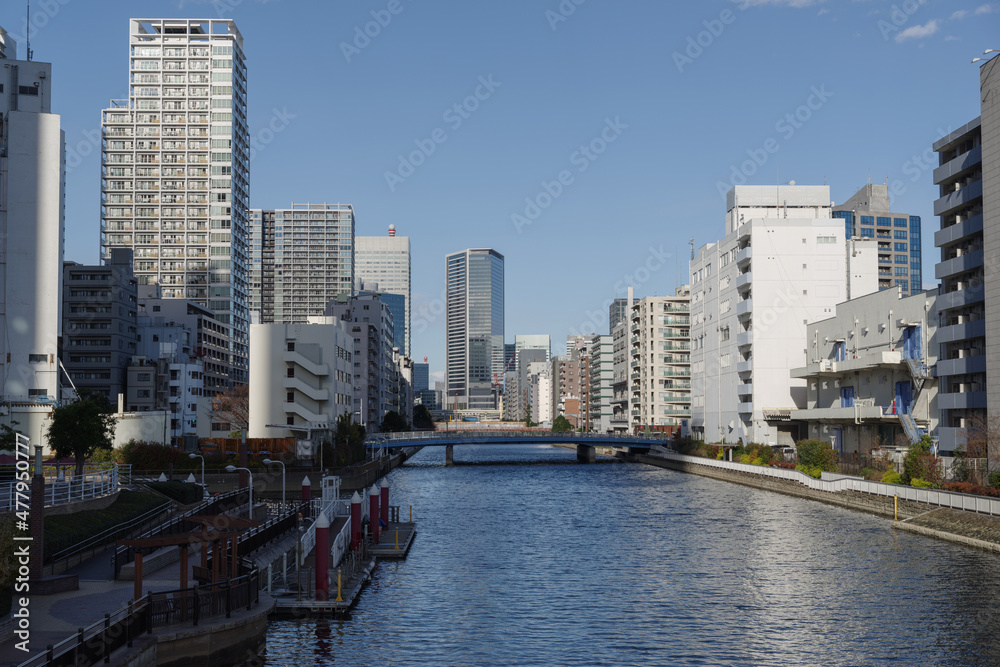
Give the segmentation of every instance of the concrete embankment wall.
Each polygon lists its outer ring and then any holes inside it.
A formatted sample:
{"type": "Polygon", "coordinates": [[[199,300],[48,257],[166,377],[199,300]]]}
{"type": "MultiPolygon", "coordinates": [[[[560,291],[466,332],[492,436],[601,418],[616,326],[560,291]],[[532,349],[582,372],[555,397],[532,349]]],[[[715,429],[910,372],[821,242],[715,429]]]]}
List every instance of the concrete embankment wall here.
{"type": "MultiPolygon", "coordinates": [[[[891,497],[866,494],[853,491],[845,491],[834,493],[810,489],[794,481],[774,478],[682,461],[677,461],[651,456],[638,455],[633,458],[638,462],[752,487],[816,501],[890,518],[894,517],[894,499],[891,497]]],[[[937,508],[934,505],[899,499],[899,519],[914,517],[937,508]]]]}
{"type": "MultiPolygon", "coordinates": [[[[893,497],[850,490],[835,492],[811,489],[795,481],[714,466],[702,465],[695,462],[674,460],[652,456],[636,455],[631,460],[655,466],[815,501],[892,519],[896,502],[893,497]]],[[[898,520],[891,523],[894,528],[1000,554],[1000,517],[973,511],[951,508],[904,499],[898,499],[898,520]]]]}

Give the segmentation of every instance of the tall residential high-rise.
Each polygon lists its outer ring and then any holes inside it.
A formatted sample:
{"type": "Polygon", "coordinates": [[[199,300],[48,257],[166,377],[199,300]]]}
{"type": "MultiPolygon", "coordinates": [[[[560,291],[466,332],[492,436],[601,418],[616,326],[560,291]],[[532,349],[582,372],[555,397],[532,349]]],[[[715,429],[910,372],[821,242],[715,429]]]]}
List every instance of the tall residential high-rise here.
{"type": "Polygon", "coordinates": [[[135,272],[139,285],[159,285],[164,298],[188,299],[212,310],[217,320],[229,328],[231,364],[228,383],[241,384],[247,382],[249,321],[248,293],[249,189],[249,133],[247,123],[247,76],[242,37],[234,21],[226,19],[130,19],[129,99],[115,100],[103,112],[101,254],[107,260],[113,247],[133,248],[135,272]]]}
{"type": "Polygon", "coordinates": [[[836,304],[845,300],[849,291],[853,297],[862,296],[863,289],[848,289],[855,281],[874,290],[875,256],[870,254],[868,267],[852,264],[848,272],[844,221],[832,217],[829,186],[736,186],[727,194],[726,237],[702,247],[691,264],[691,426],[694,435],[709,442],[753,442],[789,446],[800,434],[790,420],[791,410],[805,407],[806,381],[789,377],[791,369],[805,366],[808,356],[805,324],[832,316],[836,304]]]}
{"type": "Polygon", "coordinates": [[[498,391],[504,368],[504,256],[492,249],[467,249],[446,256],[446,371],[447,393],[443,407],[447,409],[494,410],[498,409],[498,391]]]}
{"type": "Polygon", "coordinates": [[[58,340],[61,332],[63,237],[64,225],[64,136],[59,115],[51,113],[52,88],[50,63],[17,60],[16,43],[0,28],[0,147],[0,260],[0,398],[11,407],[5,420],[18,421],[17,429],[37,443],[43,443],[42,428],[54,401],[59,400],[58,340]]]}
{"type": "MultiPolygon", "coordinates": [[[[648,430],[675,433],[682,430],[682,422],[690,419],[691,410],[690,325],[690,289],[685,285],[677,288],[674,297],[646,297],[635,302],[631,314],[631,425],[633,434],[648,430]]],[[[622,384],[624,379],[619,379],[617,384],[622,384]]]]}
{"type": "Polygon", "coordinates": [[[933,172],[934,183],[939,187],[939,197],[934,203],[934,211],[940,220],[940,229],[935,235],[935,245],[941,249],[941,258],[934,270],[942,285],[938,299],[939,325],[932,342],[938,346],[937,376],[939,385],[938,402],[940,417],[938,432],[941,450],[962,450],[970,430],[1000,419],[1000,338],[995,330],[1000,324],[1000,288],[988,262],[1000,252],[1000,119],[1000,73],[995,56],[980,68],[981,116],[934,142],[933,148],[939,157],[939,165],[933,172]]]}
{"type": "Polygon", "coordinates": [[[407,356],[411,356],[411,333],[410,329],[411,295],[411,276],[410,243],[409,237],[396,235],[395,225],[389,225],[388,236],[358,236],[355,243],[356,249],[356,278],[366,283],[376,282],[380,292],[404,296],[404,318],[395,317],[397,329],[401,332],[396,335],[403,341],[400,351],[407,356]]]}
{"type": "MultiPolygon", "coordinates": [[[[631,369],[632,346],[631,337],[632,332],[631,313],[634,303],[633,287],[629,286],[627,290],[627,297],[623,298],[626,316],[617,318],[611,328],[613,352],[613,371],[610,427],[614,433],[631,433],[631,416],[633,375],[638,379],[639,375],[638,369],[631,369]]],[[[613,304],[611,312],[616,312],[613,304]]]]}
{"type": "Polygon", "coordinates": [[[253,222],[250,240],[250,307],[259,323],[305,323],[309,317],[324,315],[328,302],[342,296],[350,296],[353,292],[355,257],[355,215],[351,204],[305,203],[292,203],[289,209],[253,209],[250,213],[253,222]]]}
{"type": "Polygon", "coordinates": [[[890,212],[890,201],[888,185],[868,183],[844,203],[833,207],[833,217],[845,220],[845,238],[850,239],[874,239],[877,243],[878,289],[882,290],[894,286],[900,287],[903,297],[922,291],[921,263],[921,220],[919,216],[890,212]]]}

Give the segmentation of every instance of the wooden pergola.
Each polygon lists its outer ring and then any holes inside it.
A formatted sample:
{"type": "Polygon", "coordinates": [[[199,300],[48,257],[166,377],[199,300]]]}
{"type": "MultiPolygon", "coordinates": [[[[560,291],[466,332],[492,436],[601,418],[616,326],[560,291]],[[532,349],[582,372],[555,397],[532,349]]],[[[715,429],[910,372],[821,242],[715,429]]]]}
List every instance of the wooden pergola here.
{"type": "Polygon", "coordinates": [[[231,551],[228,565],[229,577],[236,578],[238,570],[238,538],[241,533],[250,528],[260,525],[260,522],[238,517],[220,515],[208,516],[185,517],[185,521],[201,525],[201,530],[193,532],[136,539],[119,540],[118,544],[135,548],[134,573],[134,598],[138,599],[142,597],[142,550],[154,550],[166,547],[177,546],[180,550],[179,588],[184,589],[188,587],[188,550],[191,545],[202,545],[201,554],[201,567],[195,569],[195,576],[199,583],[216,583],[226,576],[227,567],[223,562],[226,551],[231,551]],[[211,573],[208,569],[208,550],[210,546],[213,552],[211,573]]]}

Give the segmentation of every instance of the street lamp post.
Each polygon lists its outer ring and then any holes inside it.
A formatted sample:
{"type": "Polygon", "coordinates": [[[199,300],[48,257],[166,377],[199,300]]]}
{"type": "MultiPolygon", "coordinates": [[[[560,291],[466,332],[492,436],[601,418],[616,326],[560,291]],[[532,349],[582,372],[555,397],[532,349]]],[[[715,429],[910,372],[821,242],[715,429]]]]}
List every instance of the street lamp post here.
{"type": "Polygon", "coordinates": [[[262,461],[266,465],[277,464],[281,465],[282,469],[282,511],[284,511],[285,501],[285,464],[281,461],[274,460],[267,458],[262,461]]]}
{"type": "Polygon", "coordinates": [[[193,459],[197,458],[201,460],[201,485],[207,489],[205,486],[205,464],[204,457],[200,455],[193,453],[189,453],[189,458],[193,459]]]}
{"type": "Polygon", "coordinates": [[[252,520],[253,502],[253,485],[252,472],[249,468],[237,467],[229,464],[226,468],[227,472],[245,471],[248,473],[249,483],[249,516],[252,520]]]}

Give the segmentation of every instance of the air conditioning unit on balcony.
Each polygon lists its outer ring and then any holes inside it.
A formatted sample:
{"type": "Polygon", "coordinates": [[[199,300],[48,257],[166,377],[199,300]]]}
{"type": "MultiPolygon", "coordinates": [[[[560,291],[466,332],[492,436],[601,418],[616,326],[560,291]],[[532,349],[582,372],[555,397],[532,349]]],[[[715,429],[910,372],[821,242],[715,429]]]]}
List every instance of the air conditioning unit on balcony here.
{"type": "Polygon", "coordinates": [[[832,370],[832,361],[828,359],[824,360],[821,360],[819,366],[820,364],[820,370],[828,372],[832,370]]]}

